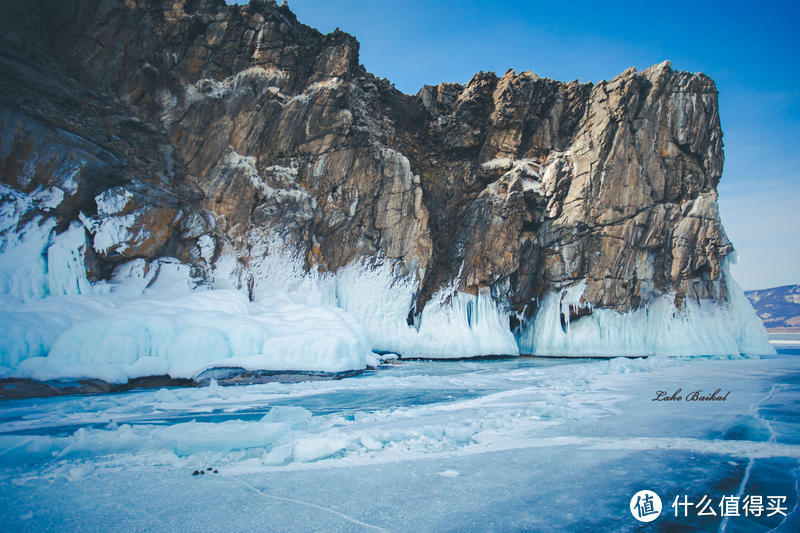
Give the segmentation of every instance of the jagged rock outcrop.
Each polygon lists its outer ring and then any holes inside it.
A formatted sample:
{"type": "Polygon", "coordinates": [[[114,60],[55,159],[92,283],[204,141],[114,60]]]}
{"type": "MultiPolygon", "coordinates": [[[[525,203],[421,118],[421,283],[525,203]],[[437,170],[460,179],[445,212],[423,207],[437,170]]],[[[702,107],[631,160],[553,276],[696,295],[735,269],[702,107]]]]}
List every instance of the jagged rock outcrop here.
{"type": "MultiPolygon", "coordinates": [[[[674,293],[677,304],[686,298],[726,299],[722,262],[733,249],[721,226],[716,201],[723,156],[716,87],[706,75],[675,71],[667,61],[640,73],[632,69],[599,84],[552,81],[528,72],[478,73],[467,83],[423,87],[417,95],[405,95],[358,64],[358,41],[338,30],[326,36],[300,23],[287,7],[256,0],[245,6],[228,6],[221,0],[33,0],[5,2],[0,10],[0,130],[0,180],[18,191],[60,190],[65,200],[48,213],[57,219],[56,233],[80,219],[86,229],[87,269],[94,279],[106,278],[117,264],[135,258],[177,257],[205,277],[220,254],[234,253],[245,267],[259,253],[266,234],[277,231],[299,246],[308,266],[334,271],[356,258],[381,254],[421,283],[416,310],[443,285],[460,276],[460,288],[466,292],[486,291],[520,318],[531,318],[542,295],[577,281],[586,281],[584,299],[594,307],[626,311],[639,307],[654,294],[674,293]]],[[[47,209],[33,204],[28,219],[47,209]]]]}

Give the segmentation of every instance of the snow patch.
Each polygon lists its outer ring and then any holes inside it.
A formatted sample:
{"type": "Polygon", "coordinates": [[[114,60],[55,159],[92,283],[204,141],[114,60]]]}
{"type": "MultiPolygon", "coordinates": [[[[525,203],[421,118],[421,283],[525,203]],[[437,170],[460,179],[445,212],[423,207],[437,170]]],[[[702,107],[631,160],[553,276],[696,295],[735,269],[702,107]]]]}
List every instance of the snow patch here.
{"type": "Polygon", "coordinates": [[[207,100],[223,100],[233,95],[244,94],[245,91],[251,91],[258,94],[273,89],[277,89],[286,80],[286,73],[278,69],[253,66],[221,81],[212,79],[202,79],[188,86],[185,93],[185,102],[190,105],[207,100]]]}
{"type": "Polygon", "coordinates": [[[327,80],[316,82],[310,85],[305,92],[294,96],[285,102],[287,106],[295,102],[305,105],[308,102],[311,96],[320,91],[327,90],[334,90],[342,86],[342,80],[336,77],[327,80]]]}
{"type": "Polygon", "coordinates": [[[133,236],[131,229],[136,220],[135,214],[128,214],[123,216],[113,216],[93,221],[92,230],[94,234],[93,245],[94,249],[98,252],[106,254],[112,248],[116,248],[116,252],[124,252],[128,247],[128,243],[133,236]]]}
{"type": "Polygon", "coordinates": [[[483,170],[505,170],[506,173],[513,172],[518,173],[522,176],[540,178],[541,176],[541,165],[537,160],[524,158],[522,159],[505,158],[496,158],[480,164],[483,170]]]}
{"type": "Polygon", "coordinates": [[[271,200],[280,205],[290,203],[302,206],[306,212],[312,212],[317,206],[316,198],[306,191],[300,188],[297,184],[298,167],[295,163],[288,167],[279,165],[272,165],[264,169],[264,174],[271,177],[282,188],[274,188],[266,182],[257,168],[255,157],[242,155],[230,148],[225,155],[224,166],[239,169],[244,175],[248,177],[253,188],[257,191],[262,200],[271,200]]]}
{"type": "Polygon", "coordinates": [[[131,192],[122,188],[113,188],[98,194],[95,198],[95,202],[97,206],[98,214],[102,217],[106,217],[120,213],[124,210],[129,200],[133,196],[131,192]]]}

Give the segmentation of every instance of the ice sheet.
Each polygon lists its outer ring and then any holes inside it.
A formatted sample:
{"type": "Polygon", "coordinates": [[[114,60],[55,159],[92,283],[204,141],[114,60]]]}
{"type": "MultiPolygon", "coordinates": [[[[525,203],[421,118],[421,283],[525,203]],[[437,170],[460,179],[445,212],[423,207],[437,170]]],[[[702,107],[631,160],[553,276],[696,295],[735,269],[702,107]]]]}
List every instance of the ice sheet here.
{"type": "MultiPolygon", "coordinates": [[[[8,527],[102,530],[114,524],[135,527],[142,514],[156,513],[148,530],[171,530],[202,508],[216,518],[203,527],[212,530],[249,529],[268,519],[271,528],[343,530],[374,527],[388,530],[473,529],[524,529],[596,527],[600,529],[634,530],[638,524],[627,513],[628,498],[643,486],[656,490],[667,503],[680,493],[695,499],[742,491],[786,495],[791,510],[798,500],[795,477],[800,459],[800,422],[796,411],[798,357],[784,356],[769,358],[651,358],[644,360],[585,361],[513,359],[501,361],[411,363],[343,381],[148,391],[108,396],[5,402],[0,417],[0,508],[8,527]],[[656,390],[712,390],[719,386],[732,391],[727,401],[714,403],[652,403],[656,390]],[[191,472],[208,467],[219,470],[197,477],[191,472]],[[148,501],[170,501],[156,510],[148,501]],[[113,487],[114,498],[100,497],[113,487]]],[[[721,519],[697,523],[661,516],[660,522],[718,530],[721,519]]],[[[762,517],[761,527],[777,527],[781,519],[762,517]]]]}

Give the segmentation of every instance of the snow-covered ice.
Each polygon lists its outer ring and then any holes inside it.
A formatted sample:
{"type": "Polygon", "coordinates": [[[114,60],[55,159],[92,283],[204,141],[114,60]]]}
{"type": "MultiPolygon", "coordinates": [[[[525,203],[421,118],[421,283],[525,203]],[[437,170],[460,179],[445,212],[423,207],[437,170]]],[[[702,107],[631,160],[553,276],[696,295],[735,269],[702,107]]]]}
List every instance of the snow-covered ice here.
{"type": "Polygon", "coordinates": [[[694,499],[740,493],[786,495],[790,517],[729,518],[727,531],[778,527],[796,531],[800,450],[800,352],[790,350],[769,358],[714,357],[595,360],[519,358],[487,361],[409,362],[339,381],[155,390],[99,396],[3,401],[0,406],[0,518],[8,529],[104,531],[110,528],[160,530],[371,530],[410,531],[467,530],[635,530],[638,524],[627,511],[631,495],[645,487],[659,493],[666,506],[658,527],[685,527],[706,530],[720,530],[721,519],[674,518],[668,505],[680,493],[694,499]],[[652,402],[657,390],[712,391],[718,387],[732,392],[724,403],[652,402]],[[191,472],[208,467],[219,471],[193,477],[191,472]]]}

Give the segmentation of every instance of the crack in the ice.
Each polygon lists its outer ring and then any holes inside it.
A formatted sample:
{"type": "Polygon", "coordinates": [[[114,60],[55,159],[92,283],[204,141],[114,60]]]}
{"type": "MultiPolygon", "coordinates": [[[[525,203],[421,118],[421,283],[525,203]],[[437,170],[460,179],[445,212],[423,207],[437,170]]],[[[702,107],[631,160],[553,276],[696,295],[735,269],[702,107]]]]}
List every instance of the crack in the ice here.
{"type": "MultiPolygon", "coordinates": [[[[794,515],[795,512],[800,504],[800,498],[796,498],[795,504],[792,509],[776,527],[769,531],[776,531],[780,529],[783,524],[787,521],[789,517],[794,515]]],[[[755,405],[757,405],[771,398],[777,388],[786,388],[781,384],[776,384],[771,387],[770,393],[762,400],[755,405]]],[[[765,423],[770,433],[770,441],[775,441],[775,434],[771,424],[766,420],[757,415],[757,417],[765,423]]],[[[795,494],[800,496],[800,478],[795,474],[795,494]]],[[[756,409],[756,413],[758,413],[758,409],[756,409]]]]}
{"type": "Polygon", "coordinates": [[[381,531],[387,531],[389,530],[360,521],[336,510],[308,502],[296,499],[278,496],[266,493],[247,482],[238,478],[230,478],[241,483],[258,494],[264,497],[282,501],[296,503],[314,508],[334,514],[348,521],[366,528],[381,531]]]}
{"type": "MultiPolygon", "coordinates": [[[[764,424],[767,428],[770,434],[769,442],[776,443],[776,435],[769,421],[760,416],[760,405],[772,398],[780,384],[773,384],[766,396],[752,405],[749,412],[750,415],[764,424]]],[[[748,483],[755,460],[755,457],[750,456],[743,477],[736,495],[737,501],[741,499],[748,483]]],[[[728,524],[729,516],[725,516],[720,524],[719,533],[725,533],[728,524]]],[[[785,521],[788,515],[778,526],[770,531],[776,531],[785,521]]]]}
{"type": "Polygon", "coordinates": [[[0,451],[0,455],[3,455],[10,451],[15,449],[26,445],[30,443],[34,439],[28,439],[20,442],[12,446],[7,448],[0,451]]]}
{"type": "MultiPolygon", "coordinates": [[[[795,504],[792,509],[787,515],[772,531],[777,531],[788,519],[790,517],[794,515],[800,505],[800,498],[796,498],[795,504]]],[[[796,495],[800,495],[800,475],[797,473],[795,473],[795,491],[796,495]]],[[[796,472],[800,471],[800,467],[794,470],[796,472]]]]}
{"type": "MultiPolygon", "coordinates": [[[[755,459],[751,456],[748,460],[748,464],[745,470],[744,475],[736,495],[737,500],[735,501],[740,501],[750,477],[751,471],[754,464],[755,459]]],[[[725,516],[720,525],[719,533],[725,533],[726,528],[728,523],[729,516],[725,516]]]]}

